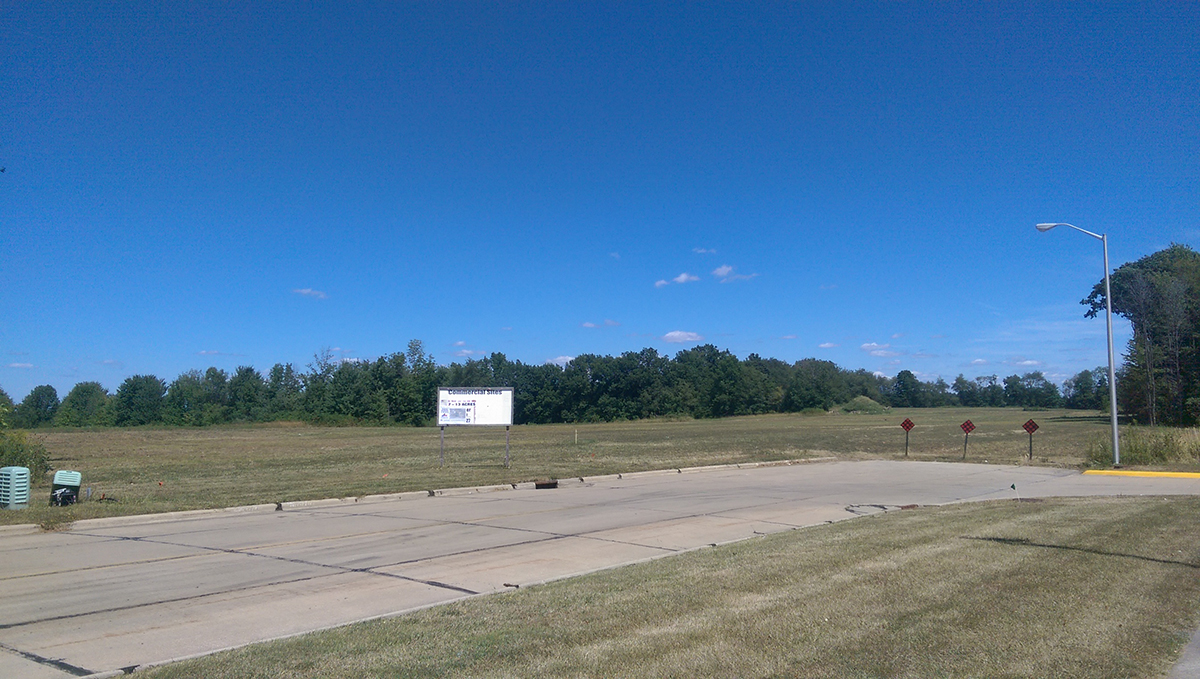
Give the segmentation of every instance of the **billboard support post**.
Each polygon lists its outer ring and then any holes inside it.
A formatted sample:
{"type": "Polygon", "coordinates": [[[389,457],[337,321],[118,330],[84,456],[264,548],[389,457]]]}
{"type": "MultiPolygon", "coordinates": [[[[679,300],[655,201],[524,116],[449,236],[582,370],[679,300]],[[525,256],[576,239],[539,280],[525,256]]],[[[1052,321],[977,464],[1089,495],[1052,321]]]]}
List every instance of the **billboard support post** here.
{"type": "Polygon", "coordinates": [[[441,429],[441,463],[444,467],[444,439],[446,426],[506,426],[504,467],[510,468],[510,431],[512,423],[513,399],[513,389],[509,387],[438,387],[438,425],[441,429]]]}

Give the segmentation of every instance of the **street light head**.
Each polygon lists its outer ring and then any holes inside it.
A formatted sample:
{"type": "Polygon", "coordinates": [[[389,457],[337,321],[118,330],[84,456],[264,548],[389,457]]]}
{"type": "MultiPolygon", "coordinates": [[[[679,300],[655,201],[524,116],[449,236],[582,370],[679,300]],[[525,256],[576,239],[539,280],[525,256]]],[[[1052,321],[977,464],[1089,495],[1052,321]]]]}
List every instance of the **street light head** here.
{"type": "Polygon", "coordinates": [[[1050,230],[1061,224],[1058,223],[1040,223],[1035,226],[1039,232],[1045,232],[1050,230]]]}

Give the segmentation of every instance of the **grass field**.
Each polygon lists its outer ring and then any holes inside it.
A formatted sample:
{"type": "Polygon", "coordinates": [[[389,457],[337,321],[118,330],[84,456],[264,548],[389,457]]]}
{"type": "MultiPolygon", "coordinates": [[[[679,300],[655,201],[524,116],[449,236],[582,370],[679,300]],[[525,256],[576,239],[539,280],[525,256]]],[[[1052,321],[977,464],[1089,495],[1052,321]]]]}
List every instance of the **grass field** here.
{"type": "Polygon", "coordinates": [[[148,671],[148,679],[179,677],[611,677],[759,677],[1162,677],[1200,618],[1200,497],[1067,499],[961,505],[903,511],[788,532],[503,594],[476,598],[407,615],[250,647],[148,671]]]}
{"type": "Polygon", "coordinates": [[[46,430],[33,434],[47,446],[54,468],[80,471],[93,499],[70,508],[48,508],[49,481],[40,479],[30,509],[0,512],[0,524],[35,523],[51,528],[84,518],[495,484],[670,468],[833,455],[847,459],[866,457],[902,458],[905,438],[899,423],[910,417],[916,424],[910,435],[911,460],[961,460],[963,453],[962,421],[970,418],[977,427],[969,439],[967,461],[1027,465],[1029,438],[1020,425],[1032,417],[1041,427],[1034,437],[1034,464],[1080,467],[1088,464],[1089,451],[1103,445],[1108,433],[1106,417],[1072,411],[1025,412],[1017,409],[941,409],[900,409],[878,415],[775,415],[707,420],[647,421],[576,425],[530,425],[511,428],[511,467],[504,468],[505,434],[503,429],[446,428],[445,466],[440,468],[438,428],[372,427],[320,427],[291,423],[239,427],[46,430]]]}

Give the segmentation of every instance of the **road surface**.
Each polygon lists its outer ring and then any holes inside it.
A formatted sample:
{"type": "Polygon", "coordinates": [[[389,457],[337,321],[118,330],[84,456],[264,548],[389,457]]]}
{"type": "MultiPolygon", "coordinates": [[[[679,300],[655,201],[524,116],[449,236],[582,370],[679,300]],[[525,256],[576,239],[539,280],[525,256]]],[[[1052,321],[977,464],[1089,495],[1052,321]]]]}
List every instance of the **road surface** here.
{"type": "Polygon", "coordinates": [[[904,506],[1020,497],[1162,494],[1200,494],[1200,480],[1090,476],[1067,470],[1031,467],[892,461],[863,461],[660,472],[565,481],[556,489],[465,489],[387,497],[290,504],[209,512],[80,521],[67,531],[46,534],[11,528],[0,533],[0,677],[56,678],[111,673],[405,611],[776,532],[904,506]]]}

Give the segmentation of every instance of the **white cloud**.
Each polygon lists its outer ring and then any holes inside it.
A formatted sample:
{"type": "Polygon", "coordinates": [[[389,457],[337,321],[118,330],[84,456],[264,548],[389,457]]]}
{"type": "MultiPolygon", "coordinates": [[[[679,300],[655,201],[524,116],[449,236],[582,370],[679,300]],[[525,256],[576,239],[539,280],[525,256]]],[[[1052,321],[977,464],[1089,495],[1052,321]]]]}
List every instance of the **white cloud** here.
{"type": "Polygon", "coordinates": [[[34,367],[32,363],[12,363],[8,364],[8,368],[25,369],[30,369],[34,367]]]}
{"type": "Polygon", "coordinates": [[[669,285],[669,281],[661,279],[657,281],[654,284],[656,288],[660,288],[669,285]]]}
{"type": "Polygon", "coordinates": [[[708,249],[702,248],[696,247],[698,248],[693,248],[693,252],[699,254],[716,254],[717,251],[714,249],[708,249]]]}
{"type": "Polygon", "coordinates": [[[609,319],[605,319],[604,325],[610,327],[614,327],[621,326],[619,322],[609,319]]]}
{"type": "Polygon", "coordinates": [[[837,289],[837,284],[823,284],[819,286],[819,290],[830,290],[837,289]]]}
{"type": "Polygon", "coordinates": [[[670,343],[678,343],[699,342],[704,340],[704,337],[694,332],[680,331],[672,331],[665,334],[661,339],[670,343]]]}
{"type": "Polygon", "coordinates": [[[620,259],[620,254],[617,252],[611,252],[610,251],[609,256],[615,259],[620,259]]]}
{"type": "Polygon", "coordinates": [[[892,357],[900,355],[899,352],[891,351],[890,348],[890,344],[878,344],[874,342],[869,343],[864,343],[860,348],[869,353],[869,355],[877,357],[892,357]]]}
{"type": "Polygon", "coordinates": [[[457,357],[469,358],[469,357],[477,355],[483,355],[487,352],[480,350],[470,350],[464,349],[456,352],[453,354],[457,357]]]}
{"type": "Polygon", "coordinates": [[[726,283],[739,280],[748,280],[756,277],[760,274],[734,274],[734,267],[726,264],[712,271],[713,275],[721,279],[720,283],[726,283]]]}
{"type": "Polygon", "coordinates": [[[505,326],[500,328],[503,331],[511,331],[513,328],[510,326],[505,326]]]}
{"type": "Polygon", "coordinates": [[[826,349],[838,347],[839,345],[835,343],[829,342],[825,342],[818,345],[819,348],[826,349]]]}
{"type": "Polygon", "coordinates": [[[781,336],[781,340],[782,339],[790,340],[797,339],[797,335],[791,334],[787,335],[785,335],[781,336]]]}
{"type": "Polygon", "coordinates": [[[971,365],[984,365],[988,363],[989,362],[985,359],[978,358],[971,361],[971,365]]]}
{"type": "Polygon", "coordinates": [[[1017,361],[1016,360],[1015,365],[1028,367],[1041,365],[1040,361],[1028,359],[1017,361]]]}
{"type": "Polygon", "coordinates": [[[880,371],[875,371],[872,373],[875,377],[884,378],[888,377],[886,374],[880,371]]]}
{"type": "Polygon", "coordinates": [[[215,350],[202,350],[197,352],[198,355],[220,355],[222,352],[215,350]]]}
{"type": "Polygon", "coordinates": [[[299,294],[303,296],[311,297],[317,299],[327,299],[327,294],[321,291],[309,288],[305,288],[303,289],[294,289],[293,293],[299,294]]]}
{"type": "Polygon", "coordinates": [[[564,355],[545,361],[546,364],[552,364],[564,367],[575,358],[572,356],[568,356],[564,355]]]}
{"type": "Polygon", "coordinates": [[[698,276],[693,275],[687,272],[683,272],[678,276],[672,279],[673,282],[681,284],[690,282],[694,282],[700,280],[698,276]]]}
{"type": "Polygon", "coordinates": [[[590,322],[585,322],[581,324],[581,327],[588,328],[598,328],[597,324],[590,322]]]}
{"type": "Polygon", "coordinates": [[[750,280],[759,276],[758,272],[751,274],[735,274],[728,277],[722,280],[721,283],[724,283],[741,280],[750,280]]]}
{"type": "Polygon", "coordinates": [[[453,343],[453,346],[457,347],[461,347],[466,345],[466,342],[461,340],[453,343]]]}
{"type": "Polygon", "coordinates": [[[903,337],[903,333],[896,333],[892,335],[891,334],[891,339],[899,339],[903,337]]]}

